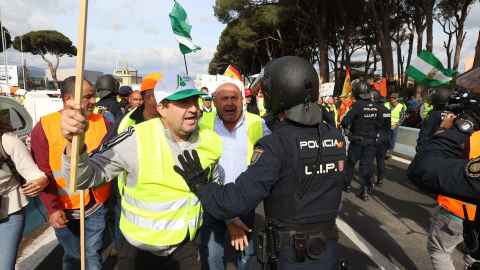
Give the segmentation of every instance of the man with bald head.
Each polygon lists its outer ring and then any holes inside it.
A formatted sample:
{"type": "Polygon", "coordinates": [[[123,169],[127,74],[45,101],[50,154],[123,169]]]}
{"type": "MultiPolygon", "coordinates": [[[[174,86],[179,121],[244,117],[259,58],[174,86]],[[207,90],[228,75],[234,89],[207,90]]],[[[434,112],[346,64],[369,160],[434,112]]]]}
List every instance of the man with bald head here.
{"type": "MultiPolygon", "coordinates": [[[[261,117],[257,115],[243,111],[243,100],[242,93],[236,85],[230,83],[226,83],[219,86],[216,91],[213,100],[216,109],[216,113],[205,113],[198,125],[203,128],[211,129],[221,137],[222,141],[223,154],[218,163],[220,177],[224,184],[234,181],[248,166],[254,154],[254,145],[258,139],[271,133],[261,117]]],[[[202,232],[203,269],[224,269],[223,256],[224,251],[225,231],[228,230],[232,238],[232,245],[235,244],[238,254],[238,269],[244,269],[245,263],[249,257],[253,255],[254,251],[251,232],[247,233],[248,244],[243,251],[243,243],[242,239],[246,232],[239,228],[246,226],[251,229],[254,225],[255,210],[253,210],[246,216],[223,221],[215,219],[212,215],[207,212],[204,213],[202,232]]]]}
{"type": "Polygon", "coordinates": [[[131,106],[131,110],[132,110],[137,107],[143,104],[143,100],[139,90],[136,90],[132,92],[129,97],[129,102],[131,106]]]}

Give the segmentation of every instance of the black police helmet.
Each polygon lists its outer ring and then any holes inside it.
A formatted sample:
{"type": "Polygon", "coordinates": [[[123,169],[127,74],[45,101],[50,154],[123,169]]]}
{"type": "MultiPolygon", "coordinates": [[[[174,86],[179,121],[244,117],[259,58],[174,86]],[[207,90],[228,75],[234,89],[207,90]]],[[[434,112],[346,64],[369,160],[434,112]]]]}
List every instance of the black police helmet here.
{"type": "Polygon", "coordinates": [[[377,103],[383,102],[383,99],[380,92],[376,89],[371,89],[370,88],[369,93],[373,99],[374,102],[377,103]]]}
{"type": "Polygon", "coordinates": [[[96,88],[97,96],[101,98],[102,98],[110,94],[118,95],[119,83],[111,74],[107,74],[99,77],[96,82],[96,88]]]}
{"type": "Polygon", "coordinates": [[[447,103],[449,100],[451,96],[451,92],[448,89],[444,88],[436,88],[431,92],[432,96],[432,103],[435,104],[447,103]]]}
{"type": "Polygon", "coordinates": [[[356,83],[355,84],[352,89],[352,95],[357,99],[370,99],[371,97],[371,96],[368,91],[370,90],[369,84],[364,81],[360,81],[356,83]]]}
{"type": "Polygon", "coordinates": [[[263,76],[260,81],[260,85],[264,96],[264,107],[268,112],[275,113],[306,102],[317,102],[319,94],[319,80],[317,72],[311,63],[305,59],[295,56],[286,56],[269,61],[266,65],[263,71],[263,76]]]}

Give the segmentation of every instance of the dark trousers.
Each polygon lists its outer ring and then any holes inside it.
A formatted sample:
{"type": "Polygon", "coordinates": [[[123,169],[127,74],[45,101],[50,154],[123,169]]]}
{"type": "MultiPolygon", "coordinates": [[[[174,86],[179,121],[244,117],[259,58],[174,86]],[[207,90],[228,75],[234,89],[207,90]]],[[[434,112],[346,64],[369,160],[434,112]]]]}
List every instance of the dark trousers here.
{"type": "MultiPolygon", "coordinates": [[[[385,156],[388,149],[390,140],[389,139],[389,135],[380,135],[380,136],[377,140],[375,146],[375,154],[377,165],[377,176],[382,177],[380,176],[384,176],[385,170],[385,156]]],[[[374,164],[372,163],[370,174],[370,178],[374,178],[375,168],[374,164]]]]}
{"type": "Polygon", "coordinates": [[[374,157],[375,157],[374,138],[365,138],[357,145],[351,142],[348,149],[348,154],[345,167],[345,182],[351,182],[353,178],[353,171],[356,164],[358,160],[360,160],[359,171],[359,179],[360,185],[366,188],[368,187],[370,183],[369,176],[374,157]]]}
{"type": "Polygon", "coordinates": [[[130,244],[121,233],[120,236],[119,243],[118,268],[120,270],[156,270],[167,269],[172,270],[176,269],[181,270],[201,270],[201,264],[199,248],[201,240],[200,231],[197,231],[197,234],[193,241],[187,240],[182,243],[174,252],[167,256],[158,256],[150,252],[142,250],[130,244]]]}

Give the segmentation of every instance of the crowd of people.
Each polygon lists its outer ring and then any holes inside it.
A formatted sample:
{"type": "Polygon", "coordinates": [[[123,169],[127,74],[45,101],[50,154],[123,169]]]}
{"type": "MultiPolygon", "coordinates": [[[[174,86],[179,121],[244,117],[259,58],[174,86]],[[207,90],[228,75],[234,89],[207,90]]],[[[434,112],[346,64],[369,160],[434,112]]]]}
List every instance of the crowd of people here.
{"type": "MultiPolygon", "coordinates": [[[[373,79],[367,83],[364,75],[352,82],[352,92],[333,97],[320,97],[317,71],[307,60],[292,55],[270,61],[265,67],[260,82],[261,92],[238,88],[235,84],[226,83],[211,91],[205,87],[197,91],[191,77],[181,71],[168,74],[152,73],[145,77],[139,90],[134,91],[128,86],[119,87],[119,82],[111,75],[102,75],[94,84],[85,79],[81,104],[75,103],[75,76],[65,79],[61,85],[62,110],[43,116],[31,132],[31,153],[15,135],[7,119],[0,117],[0,162],[2,169],[0,176],[0,234],[9,241],[0,241],[0,249],[8,251],[0,260],[0,269],[14,269],[15,260],[25,221],[26,196],[40,196],[58,240],[65,251],[63,269],[80,269],[80,193],[85,195],[85,243],[86,269],[102,269],[103,233],[110,233],[115,246],[110,255],[118,257],[118,269],[224,269],[225,233],[231,234],[231,245],[236,248],[239,269],[260,269],[266,264],[283,269],[337,269],[341,267],[336,219],[343,192],[352,192],[354,166],[360,161],[358,198],[368,203],[370,193],[384,185],[385,159],[392,156],[399,127],[407,121],[410,114],[420,114],[423,123],[417,149],[422,154],[423,148],[436,149],[427,142],[433,135],[451,127],[452,117],[443,112],[442,102],[448,95],[444,90],[437,90],[424,103],[412,97],[406,102],[396,92],[387,97],[387,86],[392,83],[375,71],[373,79]],[[255,208],[263,199],[265,209],[267,238],[264,254],[254,249],[252,230],[255,223],[255,208]],[[80,135],[77,188],[85,191],[72,193],[69,188],[73,135],[80,135]]],[[[438,250],[445,247],[449,253],[462,240],[461,235],[449,233],[444,225],[454,216],[466,219],[458,214],[459,206],[449,208],[454,202],[446,197],[439,200],[429,239],[429,249],[434,267],[449,259],[438,250]]],[[[451,223],[451,231],[460,225],[451,223]]],[[[475,260],[466,258],[466,266],[475,260]]]]}

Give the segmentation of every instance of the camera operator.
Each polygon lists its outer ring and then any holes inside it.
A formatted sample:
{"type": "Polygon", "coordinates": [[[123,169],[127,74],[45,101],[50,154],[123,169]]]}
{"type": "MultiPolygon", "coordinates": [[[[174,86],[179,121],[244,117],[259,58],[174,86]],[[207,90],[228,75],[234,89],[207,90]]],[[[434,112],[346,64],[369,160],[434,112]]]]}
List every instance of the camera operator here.
{"type": "Polygon", "coordinates": [[[442,122],[444,120],[448,113],[446,109],[446,104],[448,103],[451,96],[451,92],[445,88],[436,88],[431,92],[431,96],[433,107],[433,109],[429,111],[425,117],[421,127],[417,141],[416,151],[418,152],[422,144],[424,144],[428,138],[434,135],[442,122]]]}
{"type": "MultiPolygon", "coordinates": [[[[273,133],[258,140],[254,147],[254,152],[251,162],[246,171],[239,176],[234,183],[229,183],[223,186],[213,183],[207,183],[208,179],[197,159],[192,159],[187,151],[186,158],[181,162],[183,168],[175,167],[176,171],[183,176],[190,188],[200,198],[205,211],[209,212],[218,219],[224,219],[244,215],[252,210],[265,198],[265,215],[269,225],[265,230],[268,246],[268,253],[259,247],[257,252],[258,260],[265,264],[266,252],[272,269],[298,269],[339,269],[340,261],[337,240],[336,218],[341,199],[345,153],[345,142],[338,129],[333,126],[322,123],[321,111],[315,103],[318,98],[319,80],[315,68],[307,60],[294,56],[287,56],[269,61],[265,66],[260,83],[265,99],[264,107],[281,120],[273,133]]],[[[249,260],[248,265],[253,262],[249,260]]]]}

